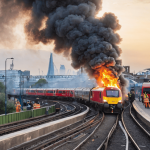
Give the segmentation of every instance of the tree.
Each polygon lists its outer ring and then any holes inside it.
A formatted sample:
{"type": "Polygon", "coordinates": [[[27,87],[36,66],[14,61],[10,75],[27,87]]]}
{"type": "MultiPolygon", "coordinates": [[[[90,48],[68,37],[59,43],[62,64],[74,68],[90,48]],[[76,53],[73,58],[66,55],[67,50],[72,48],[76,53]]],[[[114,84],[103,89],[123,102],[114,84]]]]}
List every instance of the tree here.
{"type": "Polygon", "coordinates": [[[0,93],[4,93],[5,89],[5,87],[3,83],[1,81],[0,84],[0,93]]]}
{"type": "MultiPolygon", "coordinates": [[[[4,114],[5,112],[5,94],[4,93],[0,93],[0,114],[4,114]]],[[[11,113],[15,112],[15,104],[14,106],[13,102],[9,101],[7,101],[7,113],[11,113]]]]}
{"type": "MultiPolygon", "coordinates": [[[[0,114],[4,114],[5,112],[5,96],[4,91],[5,93],[5,87],[1,81],[0,84],[0,114]]],[[[15,104],[14,106],[13,102],[9,101],[7,101],[7,113],[10,113],[15,112],[15,104]]]]}
{"type": "Polygon", "coordinates": [[[49,83],[45,80],[47,79],[39,79],[36,83],[32,85],[33,88],[37,88],[42,87],[47,85],[49,83]]]}

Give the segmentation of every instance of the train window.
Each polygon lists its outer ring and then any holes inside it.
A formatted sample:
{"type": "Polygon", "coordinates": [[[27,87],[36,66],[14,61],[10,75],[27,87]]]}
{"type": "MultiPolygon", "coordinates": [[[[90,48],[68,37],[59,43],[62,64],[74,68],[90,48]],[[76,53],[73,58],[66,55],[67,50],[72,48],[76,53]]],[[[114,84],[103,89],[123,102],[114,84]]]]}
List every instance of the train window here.
{"type": "Polygon", "coordinates": [[[92,90],[91,92],[91,97],[92,95],[92,90]]]}
{"type": "Polygon", "coordinates": [[[43,91],[41,90],[39,90],[38,93],[43,93],[43,91]]]}
{"type": "Polygon", "coordinates": [[[53,91],[47,91],[47,93],[53,93],[53,91]]]}
{"type": "Polygon", "coordinates": [[[143,91],[144,95],[146,91],[147,94],[150,94],[150,88],[143,88],[143,91]]]}
{"type": "Polygon", "coordinates": [[[31,90],[31,93],[35,93],[35,91],[33,90],[31,90]]]}
{"type": "Polygon", "coordinates": [[[57,92],[60,93],[62,93],[62,91],[57,92]]]}
{"type": "Polygon", "coordinates": [[[63,94],[65,94],[65,91],[63,91],[63,94]]]}
{"type": "Polygon", "coordinates": [[[119,97],[119,91],[117,90],[108,90],[106,91],[107,97],[119,97]]]}
{"type": "Polygon", "coordinates": [[[72,93],[74,92],[70,91],[71,94],[74,94],[72,93]]]}

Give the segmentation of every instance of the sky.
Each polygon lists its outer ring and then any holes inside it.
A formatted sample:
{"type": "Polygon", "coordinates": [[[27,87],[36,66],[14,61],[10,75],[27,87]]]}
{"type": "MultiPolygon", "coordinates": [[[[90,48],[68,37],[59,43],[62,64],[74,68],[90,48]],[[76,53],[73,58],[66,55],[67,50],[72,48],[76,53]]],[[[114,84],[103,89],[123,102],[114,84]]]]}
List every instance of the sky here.
{"type": "MultiPolygon", "coordinates": [[[[97,17],[101,17],[105,12],[112,12],[117,16],[122,27],[118,32],[123,40],[119,46],[122,48],[122,53],[121,58],[124,66],[130,65],[132,72],[136,72],[141,71],[146,68],[150,68],[150,23],[150,0],[103,0],[103,6],[102,10],[98,13],[97,17]]],[[[50,54],[53,50],[53,44],[45,45],[41,43],[37,45],[32,46],[27,44],[24,32],[24,24],[27,18],[20,18],[17,23],[12,30],[12,34],[14,34],[17,40],[13,40],[3,43],[0,40],[0,70],[3,70],[5,66],[5,59],[10,57],[14,57],[14,69],[25,70],[30,70],[32,75],[38,75],[40,70],[40,74],[47,74],[50,54]]],[[[66,71],[69,69],[74,70],[71,66],[71,61],[61,55],[55,54],[53,56],[54,64],[58,70],[61,64],[66,66],[66,71]]],[[[8,69],[12,60],[8,60],[7,67],[8,69]]]]}

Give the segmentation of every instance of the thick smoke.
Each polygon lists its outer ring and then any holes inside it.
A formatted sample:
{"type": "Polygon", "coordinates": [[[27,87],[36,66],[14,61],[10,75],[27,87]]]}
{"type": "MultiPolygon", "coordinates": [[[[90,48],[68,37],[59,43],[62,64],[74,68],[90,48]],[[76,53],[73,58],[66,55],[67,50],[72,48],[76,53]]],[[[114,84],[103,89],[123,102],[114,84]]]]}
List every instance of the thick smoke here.
{"type": "MultiPolygon", "coordinates": [[[[102,0],[31,0],[22,0],[20,3],[20,0],[13,0],[13,7],[21,6],[19,10],[21,10],[24,12],[31,10],[30,16],[30,20],[25,24],[25,31],[27,36],[28,42],[33,44],[37,44],[41,42],[45,44],[49,44],[50,42],[54,41],[55,46],[54,51],[57,53],[64,53],[67,57],[70,53],[72,60],[72,64],[73,68],[78,69],[82,66],[87,72],[91,77],[95,77],[98,72],[103,65],[111,70],[115,77],[119,77],[120,83],[123,93],[126,85],[126,81],[122,75],[123,67],[116,63],[116,61],[122,52],[118,45],[121,41],[120,36],[115,32],[121,28],[121,26],[117,18],[113,13],[106,13],[99,19],[95,18],[95,16],[102,6],[102,0]],[[43,23],[46,19],[46,27],[42,28],[43,23]]],[[[2,4],[6,6],[7,0],[3,0],[2,4]]]]}
{"type": "Polygon", "coordinates": [[[0,0],[0,44],[2,44],[6,46],[6,47],[10,45],[10,43],[16,42],[15,41],[16,39],[14,34],[13,33],[13,28],[17,23],[17,19],[20,17],[24,17],[28,12],[28,11],[32,9],[31,7],[32,7],[33,0],[28,0],[24,1],[20,0],[0,0]]]}

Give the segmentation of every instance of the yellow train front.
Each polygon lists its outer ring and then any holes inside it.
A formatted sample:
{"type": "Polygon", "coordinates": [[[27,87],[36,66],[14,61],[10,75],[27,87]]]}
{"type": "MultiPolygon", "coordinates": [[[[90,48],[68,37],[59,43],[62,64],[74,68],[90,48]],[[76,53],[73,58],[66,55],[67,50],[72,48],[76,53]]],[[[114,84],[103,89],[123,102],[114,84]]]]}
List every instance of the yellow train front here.
{"type": "Polygon", "coordinates": [[[99,105],[100,109],[106,113],[120,113],[123,107],[122,102],[122,94],[120,89],[116,87],[100,87],[92,89],[91,98],[91,100],[90,101],[99,105]]]}

